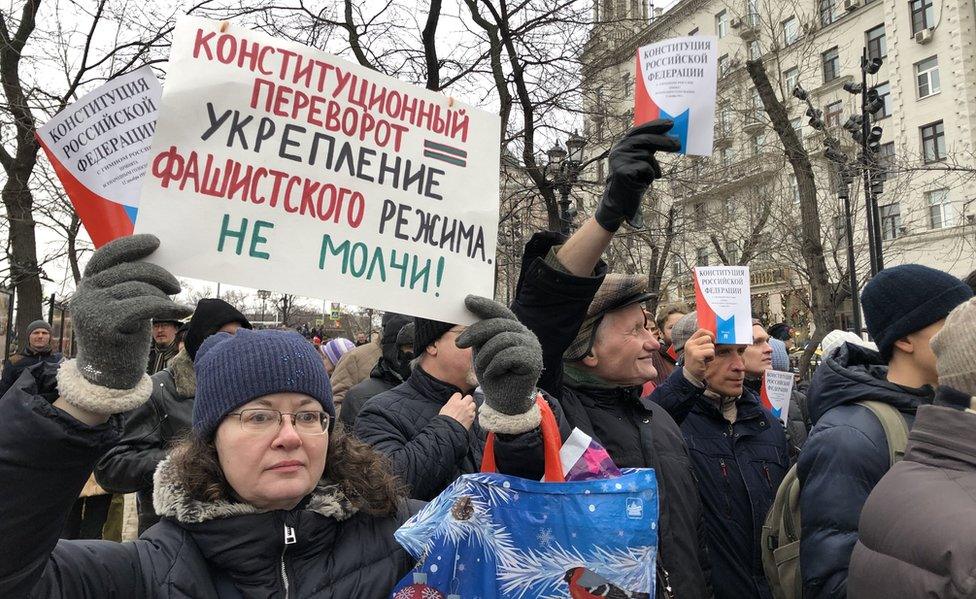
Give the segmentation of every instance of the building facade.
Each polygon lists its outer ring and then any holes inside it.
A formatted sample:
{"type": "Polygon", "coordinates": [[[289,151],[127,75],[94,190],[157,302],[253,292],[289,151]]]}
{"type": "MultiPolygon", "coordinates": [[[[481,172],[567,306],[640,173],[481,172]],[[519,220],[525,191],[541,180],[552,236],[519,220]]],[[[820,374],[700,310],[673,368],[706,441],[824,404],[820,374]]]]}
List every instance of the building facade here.
{"type": "MultiPolygon", "coordinates": [[[[666,180],[655,184],[646,210],[647,234],[670,240],[669,264],[662,285],[662,300],[693,300],[689,273],[692,265],[749,263],[752,271],[754,309],[771,321],[785,320],[797,327],[807,324],[805,267],[800,251],[799,196],[795,178],[746,68],[746,61],[759,59],[813,162],[825,258],[835,283],[847,279],[847,244],[843,204],[838,198],[839,174],[824,155],[825,134],[841,141],[841,151],[855,158],[859,148],[842,126],[852,114],[861,112],[859,98],[844,89],[845,84],[861,82],[861,52],[882,60],[882,67],[867,80],[884,104],[875,117],[883,130],[879,156],[888,176],[878,200],[885,264],[922,263],[963,277],[976,267],[976,6],[973,0],[806,0],[680,0],[665,11],[635,0],[593,0],[594,26],[584,55],[585,133],[591,153],[603,151],[632,124],[636,48],[659,40],[688,35],[718,36],[719,73],[714,152],[710,158],[665,158],[666,180]],[[807,105],[792,94],[797,85],[807,91],[826,128],[826,133],[808,125],[807,105]]],[[[854,254],[861,285],[869,275],[864,199],[859,179],[851,189],[854,254]]],[[[640,270],[649,258],[639,246],[632,267],[640,270]]],[[[605,162],[593,163],[591,177],[602,181],[605,162]]],[[[850,305],[839,308],[842,323],[850,305]]]]}

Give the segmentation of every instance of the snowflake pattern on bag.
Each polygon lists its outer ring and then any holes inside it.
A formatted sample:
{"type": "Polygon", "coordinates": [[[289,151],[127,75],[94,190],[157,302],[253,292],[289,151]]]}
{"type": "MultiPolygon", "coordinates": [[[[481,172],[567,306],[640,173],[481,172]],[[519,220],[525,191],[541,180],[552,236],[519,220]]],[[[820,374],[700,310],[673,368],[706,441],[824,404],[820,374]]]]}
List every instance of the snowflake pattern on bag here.
{"type": "Polygon", "coordinates": [[[471,474],[462,476],[397,531],[396,538],[419,562],[416,569],[396,586],[393,599],[429,599],[423,592],[433,590],[432,599],[471,599],[475,597],[496,597],[502,599],[565,598],[590,595],[653,599],[658,535],[658,498],[656,477],[653,469],[625,469],[619,478],[561,483],[545,483],[496,474],[471,474]]]}

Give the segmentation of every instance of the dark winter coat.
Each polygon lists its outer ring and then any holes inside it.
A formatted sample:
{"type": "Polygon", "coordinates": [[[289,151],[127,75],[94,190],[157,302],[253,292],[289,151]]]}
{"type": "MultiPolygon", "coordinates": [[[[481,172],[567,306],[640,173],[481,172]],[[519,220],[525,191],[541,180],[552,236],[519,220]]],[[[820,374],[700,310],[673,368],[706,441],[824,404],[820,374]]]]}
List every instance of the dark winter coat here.
{"type": "Polygon", "coordinates": [[[175,342],[165,346],[159,346],[154,342],[151,347],[147,367],[147,374],[152,375],[163,370],[167,366],[168,362],[178,354],[179,350],[179,345],[175,342]]]}
{"type": "Polygon", "coordinates": [[[942,386],[933,406],[920,406],[911,432],[905,457],[884,476],[871,493],[861,514],[859,538],[852,555],[848,584],[848,596],[852,599],[895,597],[906,599],[937,597],[947,599],[976,599],[976,413],[967,410],[972,400],[969,395],[942,386]]]}
{"type": "Polygon", "coordinates": [[[12,356],[4,362],[2,376],[0,376],[0,397],[10,389],[25,370],[41,362],[45,362],[53,364],[58,364],[64,359],[62,354],[49,350],[38,352],[28,347],[18,353],[12,356]]]}
{"type": "MultiPolygon", "coordinates": [[[[431,376],[418,364],[404,383],[369,400],[361,411],[355,423],[354,432],[359,439],[391,458],[394,472],[409,486],[411,498],[430,501],[462,474],[479,472],[487,433],[475,421],[470,430],[466,430],[457,420],[438,414],[452,395],[464,391],[431,376]]],[[[534,480],[542,479],[544,472],[544,453],[539,429],[519,435],[498,435],[494,451],[499,472],[534,480]]],[[[570,432],[557,402],[549,401],[560,427],[564,439],[570,432]]],[[[480,405],[480,394],[474,394],[475,401],[480,405]]]]}
{"type": "Polygon", "coordinates": [[[919,406],[933,402],[934,390],[930,387],[911,389],[886,381],[887,367],[877,352],[852,344],[844,344],[823,360],[815,373],[809,391],[809,409],[814,426],[798,461],[797,471],[800,482],[801,540],[800,560],[805,596],[813,599],[845,597],[849,561],[856,541],[861,510],[870,492],[890,467],[889,449],[881,422],[869,409],[853,403],[862,400],[874,400],[889,404],[899,410],[910,427],[919,406]]]}
{"type": "MultiPolygon", "coordinates": [[[[516,299],[512,308],[521,321],[536,334],[543,348],[544,369],[539,386],[558,398],[571,427],[578,427],[604,446],[618,467],[653,467],[658,475],[660,497],[659,562],[678,599],[697,599],[711,597],[701,502],[688,451],[677,425],[665,409],[646,398],[640,398],[640,387],[589,387],[564,381],[562,357],[582,325],[587,310],[603,279],[606,266],[600,265],[594,277],[577,277],[547,262],[544,258],[559,239],[544,233],[535,235],[526,246],[516,299]]],[[[659,571],[659,589],[665,574],[659,571]]]]}
{"type": "MultiPolygon", "coordinates": [[[[789,402],[788,419],[785,428],[789,451],[790,464],[795,463],[803,446],[808,438],[810,427],[806,396],[794,386],[789,402]]],[[[746,379],[745,386],[758,397],[761,392],[762,379],[746,379]]]]}
{"type": "Polygon", "coordinates": [[[152,501],[153,475],[158,465],[166,456],[171,444],[185,434],[191,427],[195,388],[195,375],[192,361],[184,350],[171,360],[168,367],[152,376],[153,392],[148,402],[124,415],[124,431],[119,442],[100,459],[94,471],[97,482],[110,493],[137,493],[140,534],[160,520],[154,511],[152,501]]]}
{"type": "Polygon", "coordinates": [[[703,389],[698,389],[689,411],[685,405],[687,394],[683,388],[689,384],[681,367],[650,397],[675,415],[691,453],[705,510],[705,526],[712,569],[712,585],[718,598],[770,598],[771,594],[762,566],[760,540],[762,526],[777,489],[789,467],[788,448],[783,424],[762,406],[758,397],[748,387],[736,401],[737,416],[734,423],[730,423],[703,389]]]}
{"type": "Polygon", "coordinates": [[[393,388],[403,382],[402,376],[388,363],[387,357],[381,357],[371,372],[370,377],[354,386],[347,392],[338,418],[345,426],[347,430],[353,430],[355,422],[361,409],[369,399],[393,388]]]}
{"type": "Polygon", "coordinates": [[[102,541],[57,541],[62,523],[98,458],[119,439],[122,422],[118,416],[96,427],[85,426],[51,405],[32,382],[4,395],[5,417],[0,420],[0,522],[0,598],[43,598],[210,599],[285,598],[285,578],[290,597],[386,599],[397,580],[409,571],[413,563],[392,537],[395,530],[419,505],[404,505],[395,517],[375,517],[354,511],[335,486],[323,484],[294,510],[259,513],[248,505],[220,502],[205,504],[189,500],[168,474],[167,464],[160,465],[156,500],[164,519],[136,541],[121,543],[102,541]],[[296,542],[285,545],[285,526],[294,530],[296,542]]]}

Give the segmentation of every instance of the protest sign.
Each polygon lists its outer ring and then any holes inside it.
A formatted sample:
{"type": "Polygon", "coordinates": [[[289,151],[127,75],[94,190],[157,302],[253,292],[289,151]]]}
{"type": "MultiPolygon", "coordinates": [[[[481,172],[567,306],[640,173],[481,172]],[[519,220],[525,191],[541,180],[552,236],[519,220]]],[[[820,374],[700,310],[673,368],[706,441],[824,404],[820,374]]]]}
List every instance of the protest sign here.
{"type": "Polygon", "coordinates": [[[177,21],[157,128],[136,231],[157,234],[163,243],[151,259],[181,275],[310,296],[459,323],[473,321],[462,302],[468,292],[492,297],[499,200],[499,117],[310,48],[230,25],[222,32],[220,23],[189,17],[177,21]]]}
{"type": "Polygon", "coordinates": [[[681,152],[690,155],[707,156],[712,155],[717,82],[717,38],[713,36],[696,36],[673,38],[638,48],[636,60],[635,108],[634,117],[635,126],[658,118],[674,120],[674,125],[670,134],[681,140],[681,152]]]}
{"type": "Polygon", "coordinates": [[[146,66],[110,81],[94,90],[60,112],[37,131],[37,138],[96,248],[116,238],[132,233],[157,117],[161,88],[150,67],[146,66]]]}
{"type": "Polygon", "coordinates": [[[708,267],[694,267],[694,278],[698,326],[714,333],[717,344],[749,344],[753,343],[749,266],[722,266],[708,267]]]}
{"type": "Polygon", "coordinates": [[[789,404],[795,379],[793,373],[770,370],[765,371],[760,395],[762,404],[786,425],[788,416],[789,404]]]}

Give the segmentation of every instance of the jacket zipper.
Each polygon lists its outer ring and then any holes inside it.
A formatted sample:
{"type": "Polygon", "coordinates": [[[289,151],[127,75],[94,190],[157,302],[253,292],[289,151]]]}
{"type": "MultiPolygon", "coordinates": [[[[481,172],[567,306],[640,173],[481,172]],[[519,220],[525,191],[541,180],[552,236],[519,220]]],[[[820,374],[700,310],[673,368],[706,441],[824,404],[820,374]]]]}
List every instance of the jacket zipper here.
{"type": "Polygon", "coordinates": [[[730,496],[731,494],[731,484],[729,478],[728,467],[724,459],[720,459],[720,467],[725,486],[726,517],[731,517],[732,513],[730,496]]]}
{"type": "Polygon", "coordinates": [[[286,571],[285,554],[289,545],[295,544],[297,540],[294,528],[285,523],[284,526],[284,542],[285,544],[282,551],[280,562],[281,573],[284,587],[284,593],[285,599],[289,598],[289,579],[286,571]]]}
{"type": "Polygon", "coordinates": [[[768,487],[772,490],[773,486],[767,463],[763,462],[762,468],[768,487]]]}
{"type": "Polygon", "coordinates": [[[662,592],[663,599],[675,599],[675,595],[670,582],[670,577],[668,572],[661,563],[660,556],[659,554],[656,566],[657,566],[658,587],[662,592]]]}

